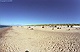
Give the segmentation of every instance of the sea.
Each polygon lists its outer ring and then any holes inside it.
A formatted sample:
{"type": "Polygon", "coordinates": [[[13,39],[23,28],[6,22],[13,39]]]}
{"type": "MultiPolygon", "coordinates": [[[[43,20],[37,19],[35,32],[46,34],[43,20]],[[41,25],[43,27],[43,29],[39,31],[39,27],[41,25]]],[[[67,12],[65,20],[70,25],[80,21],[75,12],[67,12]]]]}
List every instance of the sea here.
{"type": "Polygon", "coordinates": [[[10,26],[0,25],[0,29],[1,28],[9,27],[10,26]]]}

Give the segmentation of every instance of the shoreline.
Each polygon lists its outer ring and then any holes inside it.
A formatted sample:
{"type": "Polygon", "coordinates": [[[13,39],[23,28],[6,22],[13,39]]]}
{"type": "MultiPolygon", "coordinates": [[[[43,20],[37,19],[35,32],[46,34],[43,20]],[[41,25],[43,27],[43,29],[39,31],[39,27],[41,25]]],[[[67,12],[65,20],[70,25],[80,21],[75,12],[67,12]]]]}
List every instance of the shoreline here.
{"type": "Polygon", "coordinates": [[[0,38],[4,37],[4,36],[6,33],[11,27],[3,27],[5,28],[0,28],[0,38]]]}

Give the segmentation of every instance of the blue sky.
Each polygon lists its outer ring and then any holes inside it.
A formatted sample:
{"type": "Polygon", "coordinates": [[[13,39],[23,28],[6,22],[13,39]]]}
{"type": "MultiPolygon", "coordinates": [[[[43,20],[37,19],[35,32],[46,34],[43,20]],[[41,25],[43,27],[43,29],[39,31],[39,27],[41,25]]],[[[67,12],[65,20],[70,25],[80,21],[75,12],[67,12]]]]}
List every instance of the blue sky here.
{"type": "Polygon", "coordinates": [[[5,25],[20,25],[35,24],[53,24],[51,23],[55,24],[59,23],[57,24],[62,23],[80,23],[80,1],[78,0],[14,0],[11,2],[2,2],[4,3],[0,2],[0,24],[5,25]]]}

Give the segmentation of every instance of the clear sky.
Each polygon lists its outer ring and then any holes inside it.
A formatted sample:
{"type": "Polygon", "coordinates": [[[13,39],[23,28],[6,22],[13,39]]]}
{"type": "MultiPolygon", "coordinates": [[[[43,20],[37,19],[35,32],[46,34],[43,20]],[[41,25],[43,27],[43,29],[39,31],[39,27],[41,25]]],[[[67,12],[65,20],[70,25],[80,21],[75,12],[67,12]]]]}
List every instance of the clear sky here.
{"type": "Polygon", "coordinates": [[[52,24],[53,22],[53,24],[58,23],[80,23],[80,0],[12,0],[12,2],[6,2],[8,1],[4,2],[1,2],[0,0],[0,24],[7,25],[20,25],[35,24],[50,24],[48,23],[52,24]]]}

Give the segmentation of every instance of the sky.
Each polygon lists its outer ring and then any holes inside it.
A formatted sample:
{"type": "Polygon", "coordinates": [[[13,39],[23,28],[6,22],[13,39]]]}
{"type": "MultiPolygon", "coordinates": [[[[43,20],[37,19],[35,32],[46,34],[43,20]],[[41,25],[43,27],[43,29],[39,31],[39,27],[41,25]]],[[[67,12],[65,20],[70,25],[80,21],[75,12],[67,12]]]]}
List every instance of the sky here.
{"type": "Polygon", "coordinates": [[[36,24],[59,24],[74,23],[79,23],[80,25],[80,0],[4,0],[4,2],[1,0],[0,1],[0,24],[5,25],[21,25],[36,24]]]}

